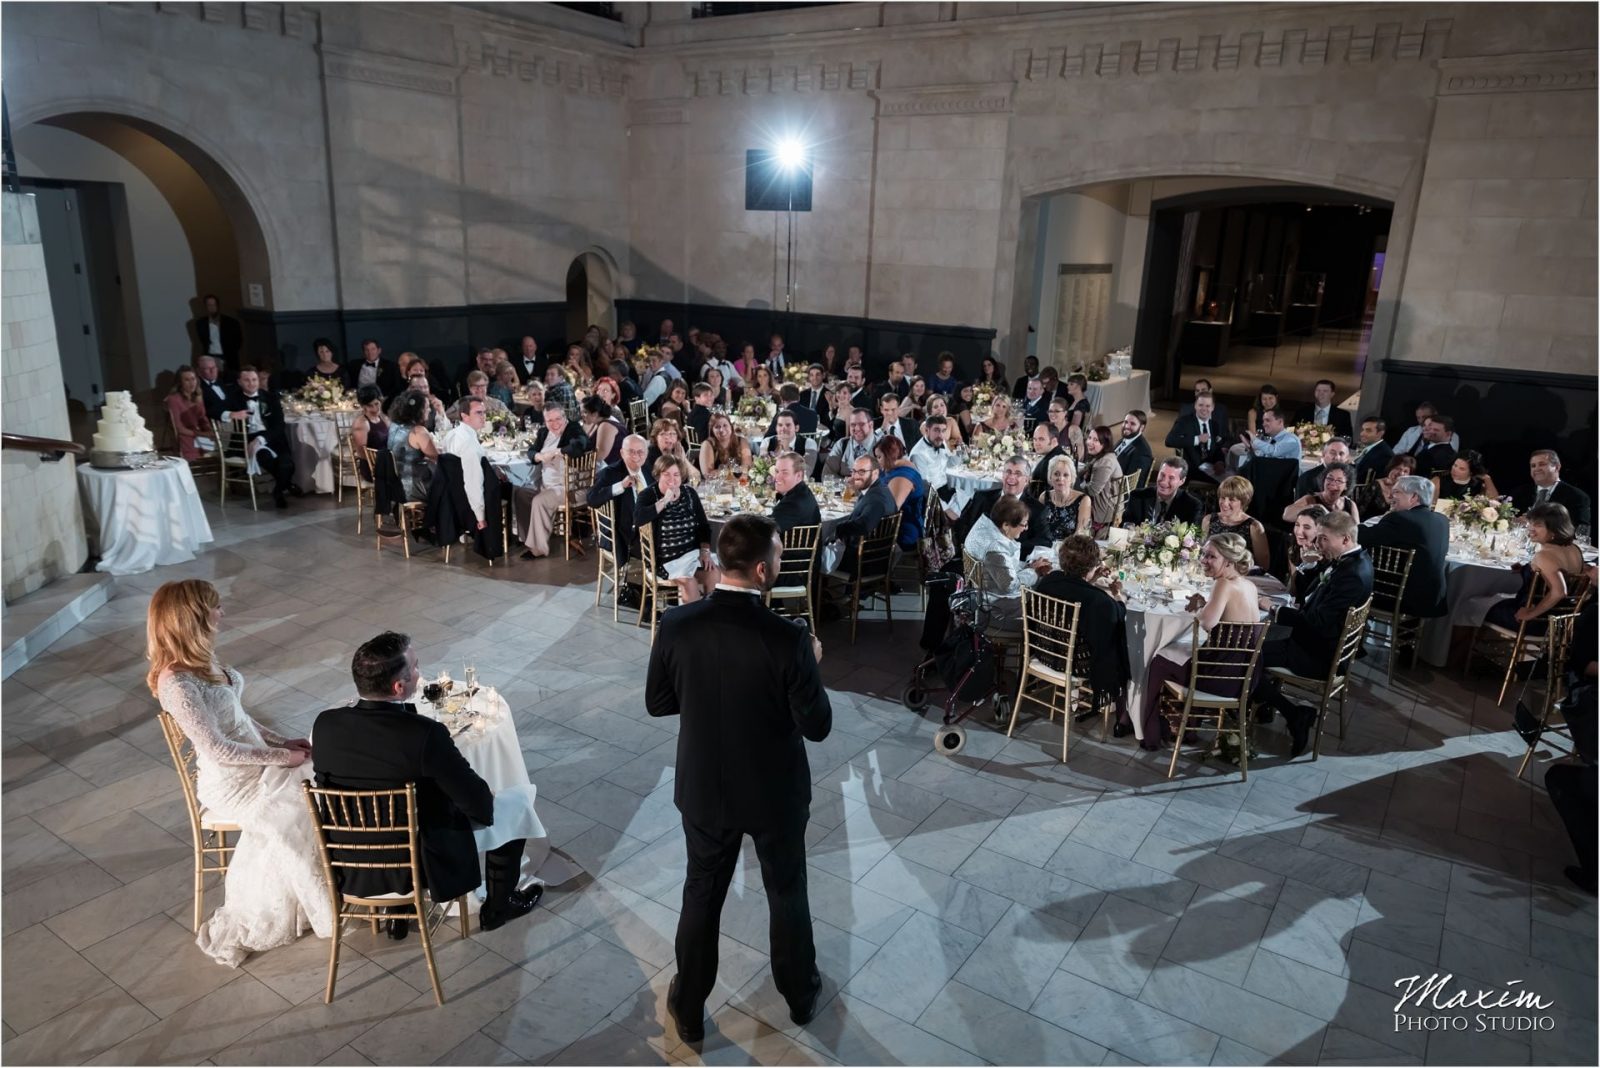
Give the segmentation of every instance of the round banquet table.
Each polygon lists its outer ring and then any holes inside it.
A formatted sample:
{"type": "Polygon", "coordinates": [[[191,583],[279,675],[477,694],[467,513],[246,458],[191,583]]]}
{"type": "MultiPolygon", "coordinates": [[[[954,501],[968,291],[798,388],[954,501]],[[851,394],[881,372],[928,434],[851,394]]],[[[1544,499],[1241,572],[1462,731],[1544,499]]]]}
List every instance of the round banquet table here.
{"type": "Polygon", "coordinates": [[[1001,482],[1000,473],[997,469],[993,473],[980,469],[974,469],[963,466],[951,466],[946,469],[946,484],[959,492],[975,492],[999,487],[1001,482]]]}
{"type": "Polygon", "coordinates": [[[1104,381],[1087,383],[1086,398],[1089,402],[1092,416],[1100,417],[1100,423],[1113,416],[1119,421],[1125,412],[1136,409],[1148,412],[1150,408],[1150,372],[1146,370],[1133,370],[1130,375],[1110,378],[1104,381]]]}
{"type": "Polygon", "coordinates": [[[1437,667],[1447,666],[1454,629],[1458,627],[1475,627],[1482,623],[1488,608],[1499,598],[1517,593],[1521,587],[1520,576],[1511,570],[1509,562],[1487,561],[1459,551],[1452,551],[1446,562],[1446,615],[1423,620],[1419,633],[1417,655],[1424,662],[1437,667]]]}
{"type": "MultiPolygon", "coordinates": [[[[818,544],[823,546],[835,538],[838,525],[850,515],[850,507],[834,503],[825,494],[817,492],[818,501],[822,516],[818,544]]],[[[744,511],[734,505],[723,505],[706,500],[703,496],[702,500],[711,530],[711,539],[714,546],[726,521],[736,515],[744,511]]],[[[812,489],[816,491],[820,488],[813,484],[812,489]]]]}
{"type": "Polygon", "coordinates": [[[91,521],[87,526],[99,558],[97,570],[116,575],[143,573],[157,566],[181,563],[194,559],[200,545],[214,540],[188,463],[168,457],[154,467],[123,470],[96,469],[84,464],[76,468],[82,501],[91,521]]]}
{"type": "Polygon", "coordinates": [[[306,411],[285,414],[285,426],[295,467],[294,482],[305,493],[333,493],[337,475],[334,462],[341,440],[355,416],[354,411],[342,412],[306,411]],[[340,428],[340,417],[350,420],[340,428]]]}

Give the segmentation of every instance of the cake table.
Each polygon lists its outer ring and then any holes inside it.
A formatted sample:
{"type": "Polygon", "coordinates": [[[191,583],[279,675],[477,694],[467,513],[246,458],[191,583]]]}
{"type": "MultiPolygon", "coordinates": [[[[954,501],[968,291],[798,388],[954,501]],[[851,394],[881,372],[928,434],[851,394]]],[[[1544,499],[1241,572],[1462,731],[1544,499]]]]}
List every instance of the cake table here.
{"type": "Polygon", "coordinates": [[[100,558],[97,570],[117,575],[142,573],[154,567],[191,561],[202,544],[214,540],[188,464],[180,459],[166,458],[155,466],[118,470],[99,469],[80,464],[76,471],[94,550],[100,558]]]}

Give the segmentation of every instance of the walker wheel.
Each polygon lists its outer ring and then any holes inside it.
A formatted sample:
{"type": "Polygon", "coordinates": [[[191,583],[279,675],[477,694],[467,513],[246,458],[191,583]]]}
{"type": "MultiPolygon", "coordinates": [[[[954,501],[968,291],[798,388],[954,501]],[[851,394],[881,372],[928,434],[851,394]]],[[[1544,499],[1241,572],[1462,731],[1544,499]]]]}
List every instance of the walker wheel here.
{"type": "Polygon", "coordinates": [[[902,695],[902,703],[907,709],[920,714],[929,707],[928,692],[915,681],[907,686],[902,695]]]}
{"type": "Polygon", "coordinates": [[[1003,694],[997,693],[993,698],[993,721],[996,726],[1005,726],[1009,723],[1010,710],[1003,694]]]}
{"type": "Polygon", "coordinates": [[[934,737],[934,747],[936,751],[947,756],[953,756],[959,753],[964,747],[966,739],[966,733],[964,729],[958,726],[947,726],[936,730],[934,737]]]}

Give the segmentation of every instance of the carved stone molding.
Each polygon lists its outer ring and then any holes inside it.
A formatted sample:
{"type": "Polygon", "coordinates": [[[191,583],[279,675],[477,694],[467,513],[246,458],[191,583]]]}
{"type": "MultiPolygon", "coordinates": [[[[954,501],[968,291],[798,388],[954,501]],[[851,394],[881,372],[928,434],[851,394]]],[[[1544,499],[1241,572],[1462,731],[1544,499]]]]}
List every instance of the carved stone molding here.
{"type": "MultiPolygon", "coordinates": [[[[178,3],[161,1],[154,6],[162,13],[194,18],[213,24],[239,26],[259,32],[276,33],[289,37],[317,39],[320,24],[317,12],[297,4],[273,3],[178,3]]],[[[105,5],[108,11],[135,11],[134,5],[105,5]]]]}
{"type": "Polygon", "coordinates": [[[880,117],[942,116],[1010,113],[1011,108],[1011,85],[1002,83],[995,84],[931,86],[902,89],[880,90],[874,94],[880,102],[880,117]]]}
{"type": "Polygon", "coordinates": [[[1564,51],[1453,59],[1441,61],[1440,95],[1569,90],[1595,90],[1597,83],[1597,65],[1594,50],[1564,51]]]}
{"type": "Polygon", "coordinates": [[[1179,38],[1086,43],[1076,46],[1021,49],[1013,53],[1013,74],[1018,81],[1039,81],[1051,79],[1235,70],[1252,67],[1322,66],[1394,60],[1416,60],[1440,54],[1453,22],[1439,18],[1409,29],[1400,23],[1382,23],[1367,27],[1337,26],[1325,28],[1243,33],[1226,42],[1221,35],[1202,35],[1190,42],[1179,38]]]}
{"type": "Polygon", "coordinates": [[[630,126],[683,124],[688,121],[686,105],[681,101],[663,100],[654,101],[635,101],[629,111],[628,120],[630,126]]]}
{"type": "Polygon", "coordinates": [[[435,95],[452,96],[456,95],[456,70],[445,66],[372,53],[333,48],[323,45],[322,50],[324,77],[410,90],[435,95]]]}
{"type": "Polygon", "coordinates": [[[774,93],[807,93],[816,91],[871,90],[877,86],[880,66],[877,60],[834,64],[759,66],[744,68],[719,69],[703,68],[687,72],[687,91],[690,96],[747,95],[774,93]]]}
{"type": "Polygon", "coordinates": [[[627,81],[620,64],[603,61],[598,63],[580,59],[575,54],[527,50],[500,42],[481,40],[458,43],[458,54],[466,71],[496,77],[515,78],[523,82],[537,82],[569,91],[619,97],[625,92],[627,81]]]}

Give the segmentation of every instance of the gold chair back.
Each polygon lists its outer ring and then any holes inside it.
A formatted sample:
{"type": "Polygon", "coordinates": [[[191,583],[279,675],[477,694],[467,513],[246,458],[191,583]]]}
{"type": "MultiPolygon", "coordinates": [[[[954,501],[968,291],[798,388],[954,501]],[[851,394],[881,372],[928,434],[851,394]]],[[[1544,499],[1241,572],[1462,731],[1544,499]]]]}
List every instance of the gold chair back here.
{"type": "Polygon", "coordinates": [[[1374,576],[1372,606],[1367,622],[1368,636],[1389,648],[1387,671],[1388,677],[1392,681],[1394,668],[1402,649],[1414,648],[1420,628],[1420,619],[1404,615],[1401,608],[1416,550],[1389,546],[1376,546],[1372,551],[1374,576]]]}
{"type": "Polygon", "coordinates": [[[642,625],[647,610],[650,614],[651,640],[653,644],[660,613],[677,602],[679,595],[678,586],[660,577],[654,534],[654,523],[640,527],[640,553],[642,592],[640,600],[640,616],[636,625],[642,625]]]}
{"type": "Polygon", "coordinates": [[[618,620],[620,611],[619,598],[625,576],[623,567],[619,564],[615,549],[618,535],[616,528],[615,504],[612,500],[592,509],[597,545],[597,569],[595,606],[600,607],[605,582],[610,581],[613,601],[613,622],[618,620]]]}
{"type": "MultiPolygon", "coordinates": [[[[1063,715],[1062,762],[1068,759],[1078,658],[1077,634],[1080,611],[1079,603],[1040,593],[1024,586],[1021,596],[1021,619],[1022,641],[1018,687],[1007,729],[1008,738],[1013,734],[1023,703],[1030,702],[1044,706],[1050,719],[1059,710],[1063,715]],[[1045,701],[1027,692],[1030,679],[1045,683],[1051,696],[1045,701]]],[[[964,554],[964,562],[972,559],[964,554]]]]}
{"type": "Polygon", "coordinates": [[[212,420],[213,435],[218,444],[219,488],[219,503],[225,504],[228,485],[241,485],[248,488],[253,509],[257,508],[254,478],[249,472],[248,437],[233,419],[212,420]]]}
{"type": "Polygon", "coordinates": [[[1228,713],[1233,713],[1239,738],[1241,779],[1247,780],[1250,751],[1251,722],[1249,709],[1252,679],[1268,629],[1265,624],[1220,623],[1205,636],[1197,619],[1192,626],[1190,670],[1187,686],[1181,696],[1181,710],[1175,728],[1175,742],[1169,763],[1168,778],[1173,777],[1183,738],[1190,729],[1207,729],[1220,733],[1225,730],[1228,713]],[[1191,721],[1196,715],[1209,721],[1203,725],[1191,721]]]}
{"type": "Polygon", "coordinates": [[[648,407],[643,399],[637,399],[629,402],[628,419],[630,431],[636,434],[644,434],[648,427],[648,407]]]}
{"type": "Polygon", "coordinates": [[[1121,526],[1127,501],[1132,491],[1138,488],[1140,474],[1137,470],[1118,479],[1116,495],[1112,511],[1111,526],[1121,526]]]}
{"type": "Polygon", "coordinates": [[[191,830],[194,853],[194,883],[193,928],[197,933],[204,917],[204,879],[207,874],[226,874],[234,847],[228,844],[227,834],[239,832],[239,824],[210,817],[201,807],[197,793],[197,763],[194,748],[171,715],[162,710],[157,712],[157,718],[179,779],[191,830]]]}
{"type": "Polygon", "coordinates": [[[776,600],[780,606],[792,601],[799,602],[797,614],[806,618],[815,633],[816,627],[811,593],[815,579],[821,528],[819,524],[791,528],[781,534],[782,549],[780,555],[779,570],[772,587],[765,595],[766,602],[771,606],[776,600]]]}

